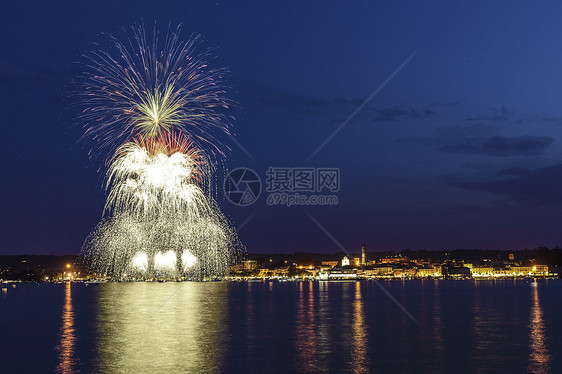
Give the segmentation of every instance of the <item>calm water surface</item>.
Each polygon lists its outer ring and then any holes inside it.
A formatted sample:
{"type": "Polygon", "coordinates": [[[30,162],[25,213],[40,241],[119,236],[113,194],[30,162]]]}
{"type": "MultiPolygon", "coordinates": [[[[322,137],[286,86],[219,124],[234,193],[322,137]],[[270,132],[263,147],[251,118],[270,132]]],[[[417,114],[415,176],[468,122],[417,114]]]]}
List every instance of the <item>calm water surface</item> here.
{"type": "Polygon", "coordinates": [[[355,373],[488,373],[562,373],[562,280],[420,281],[367,281],[343,283],[324,282],[254,283],[128,283],[106,284],[19,284],[0,292],[0,372],[5,373],[276,373],[350,372],[355,373]]]}

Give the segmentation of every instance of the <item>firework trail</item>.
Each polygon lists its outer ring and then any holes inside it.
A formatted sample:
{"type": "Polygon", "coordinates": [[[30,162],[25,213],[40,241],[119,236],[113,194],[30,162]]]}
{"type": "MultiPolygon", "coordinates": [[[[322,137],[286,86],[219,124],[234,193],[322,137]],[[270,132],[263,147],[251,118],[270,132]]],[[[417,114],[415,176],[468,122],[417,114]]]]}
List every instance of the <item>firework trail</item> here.
{"type": "Polygon", "coordinates": [[[160,43],[155,28],[151,41],[147,40],[144,26],[133,28],[132,36],[123,42],[109,35],[113,51],[98,50],[88,55],[87,72],[82,76],[86,88],[81,96],[86,107],[79,117],[86,127],[85,136],[94,140],[94,150],[109,150],[111,155],[106,180],[107,199],[102,220],[89,236],[84,244],[83,252],[97,272],[114,276],[139,276],[145,278],[169,276],[195,278],[216,277],[225,275],[233,255],[240,247],[236,234],[209,194],[214,167],[212,161],[215,154],[225,155],[216,134],[230,132],[228,118],[220,111],[230,106],[220,85],[224,69],[210,69],[204,59],[209,58],[208,50],[200,51],[200,36],[194,36],[187,43],[179,40],[180,27],[170,34],[160,43]]]}

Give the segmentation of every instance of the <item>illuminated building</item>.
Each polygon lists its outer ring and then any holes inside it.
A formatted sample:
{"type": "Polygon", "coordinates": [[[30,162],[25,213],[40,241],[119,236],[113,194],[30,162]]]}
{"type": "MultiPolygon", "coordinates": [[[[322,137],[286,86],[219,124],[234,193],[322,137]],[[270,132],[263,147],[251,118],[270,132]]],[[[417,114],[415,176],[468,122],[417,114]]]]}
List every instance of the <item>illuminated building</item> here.
{"type": "Polygon", "coordinates": [[[416,274],[417,277],[431,277],[440,276],[440,271],[437,269],[433,267],[424,267],[422,268],[418,268],[416,274]]]}
{"type": "Polygon", "coordinates": [[[253,270],[257,268],[257,261],[253,260],[248,260],[243,262],[243,266],[244,270],[253,270]]]}
{"type": "Polygon", "coordinates": [[[494,268],[490,266],[476,266],[471,269],[471,273],[473,277],[514,277],[537,276],[544,276],[549,275],[548,265],[534,265],[532,266],[517,266],[502,268],[494,268]]]}
{"type": "Polygon", "coordinates": [[[375,267],[368,269],[364,270],[364,274],[367,276],[377,277],[378,276],[392,276],[393,274],[393,267],[391,266],[377,266],[379,267],[375,267]]]}
{"type": "Polygon", "coordinates": [[[362,248],[361,255],[361,265],[365,266],[367,263],[366,247],[364,243],[362,248]]]}
{"type": "Polygon", "coordinates": [[[549,274],[549,270],[547,265],[537,265],[533,266],[533,273],[536,275],[547,275],[549,274]]]}
{"type": "Polygon", "coordinates": [[[328,280],[355,280],[359,279],[358,275],[355,270],[356,269],[346,269],[348,270],[335,271],[331,271],[328,275],[328,280]]]}
{"type": "Polygon", "coordinates": [[[493,267],[485,266],[473,266],[471,269],[471,273],[473,277],[489,277],[493,276],[494,272],[494,268],[493,267]]]}
{"type": "Polygon", "coordinates": [[[513,267],[511,268],[514,274],[514,276],[529,275],[536,275],[540,276],[543,275],[547,275],[549,274],[548,267],[547,265],[532,265],[534,266],[530,266],[522,267],[524,266],[513,267]]]}

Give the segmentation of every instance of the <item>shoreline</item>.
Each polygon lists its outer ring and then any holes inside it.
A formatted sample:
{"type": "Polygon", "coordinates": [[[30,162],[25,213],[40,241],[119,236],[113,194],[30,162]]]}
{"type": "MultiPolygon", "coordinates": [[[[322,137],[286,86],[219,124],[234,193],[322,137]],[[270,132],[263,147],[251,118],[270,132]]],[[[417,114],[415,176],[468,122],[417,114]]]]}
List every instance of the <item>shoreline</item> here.
{"type": "Polygon", "coordinates": [[[45,281],[5,280],[0,280],[0,285],[12,285],[13,288],[18,284],[29,284],[33,283],[40,284],[46,283],[63,284],[69,283],[86,284],[119,283],[176,283],[191,282],[196,283],[219,282],[250,283],[278,283],[301,282],[338,283],[346,283],[366,281],[439,281],[469,281],[524,280],[532,281],[543,280],[560,280],[560,278],[555,276],[540,276],[530,277],[435,277],[431,278],[427,277],[423,278],[391,277],[378,277],[347,279],[321,279],[308,277],[304,278],[235,278],[213,279],[200,280],[186,279],[182,280],[170,279],[152,279],[148,280],[138,279],[124,279],[120,280],[108,279],[84,279],[62,280],[45,281]]]}

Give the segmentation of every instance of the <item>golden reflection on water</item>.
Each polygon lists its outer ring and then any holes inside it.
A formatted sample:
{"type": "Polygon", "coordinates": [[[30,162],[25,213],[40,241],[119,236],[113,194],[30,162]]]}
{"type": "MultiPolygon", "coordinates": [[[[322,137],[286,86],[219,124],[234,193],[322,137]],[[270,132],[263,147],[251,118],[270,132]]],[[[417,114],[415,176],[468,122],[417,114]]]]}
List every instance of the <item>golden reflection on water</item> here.
{"type": "Polygon", "coordinates": [[[530,346],[531,350],[530,355],[530,361],[529,372],[534,373],[548,373],[549,371],[550,356],[546,342],[544,321],[542,315],[542,308],[540,302],[538,288],[538,284],[536,281],[530,285],[532,285],[532,290],[531,292],[532,298],[530,328],[530,346]]]}
{"type": "Polygon", "coordinates": [[[75,366],[76,362],[75,355],[75,344],[76,340],[74,322],[74,314],[72,300],[71,283],[67,282],[65,286],[65,302],[63,308],[61,317],[62,321],[60,332],[61,341],[57,348],[59,355],[59,363],[56,369],[57,373],[76,373],[75,366]]]}
{"type": "Polygon", "coordinates": [[[365,324],[363,302],[361,292],[361,282],[355,282],[355,298],[353,304],[352,347],[352,369],[354,373],[369,373],[368,364],[368,336],[365,324]]]}
{"type": "Polygon", "coordinates": [[[318,301],[316,309],[317,325],[318,349],[319,353],[318,358],[318,372],[328,372],[330,363],[328,358],[330,352],[329,348],[332,343],[332,335],[329,327],[330,323],[329,309],[330,311],[329,282],[318,282],[318,301]]]}
{"type": "Polygon", "coordinates": [[[318,372],[318,349],[316,316],[315,311],[313,282],[307,282],[308,292],[305,293],[304,288],[305,282],[299,282],[299,300],[298,298],[296,329],[297,339],[296,344],[298,359],[297,365],[300,372],[309,373],[314,373],[318,372]]]}
{"type": "Polygon", "coordinates": [[[164,372],[207,373],[220,372],[225,338],[225,325],[227,282],[207,283],[186,283],[122,283],[101,285],[98,303],[99,309],[97,325],[98,331],[97,345],[99,361],[98,371],[105,373],[149,373],[164,372]]]}
{"type": "MultiPolygon", "coordinates": [[[[332,364],[338,364],[333,361],[341,358],[341,352],[334,352],[334,337],[331,333],[330,326],[335,323],[330,312],[335,305],[330,304],[329,296],[330,282],[300,282],[298,286],[298,295],[296,329],[297,368],[298,372],[309,373],[328,372],[333,371],[332,364]],[[315,300],[314,289],[316,285],[318,290],[318,298],[315,300]]],[[[334,302],[341,303],[344,311],[349,309],[350,313],[344,313],[342,320],[337,322],[345,329],[343,333],[345,351],[350,354],[349,366],[349,371],[356,373],[369,373],[369,360],[368,329],[366,325],[364,305],[361,289],[362,285],[360,281],[352,283],[336,284],[330,285],[335,291],[342,291],[342,299],[334,302]]]]}

